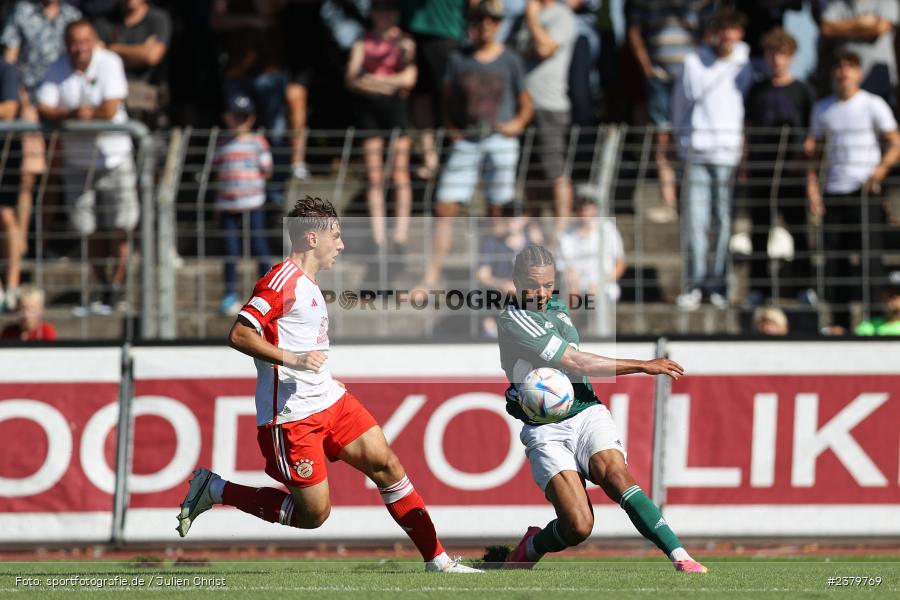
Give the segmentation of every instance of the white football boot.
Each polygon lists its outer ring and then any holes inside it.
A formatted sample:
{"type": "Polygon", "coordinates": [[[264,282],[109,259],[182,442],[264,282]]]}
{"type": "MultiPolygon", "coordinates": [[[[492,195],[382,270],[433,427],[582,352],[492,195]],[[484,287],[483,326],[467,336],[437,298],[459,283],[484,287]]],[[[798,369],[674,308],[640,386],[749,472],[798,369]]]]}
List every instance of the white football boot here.
{"type": "Polygon", "coordinates": [[[484,571],[463,565],[460,558],[452,559],[445,553],[444,553],[425,563],[425,572],[432,572],[457,573],[482,573],[484,571]]]}
{"type": "Polygon", "coordinates": [[[177,518],[179,523],[176,529],[181,537],[186,536],[194,520],[201,514],[211,508],[214,504],[210,491],[210,484],[215,480],[220,479],[220,476],[202,467],[192,472],[194,476],[189,483],[189,490],[181,506],[180,512],[177,518]]]}

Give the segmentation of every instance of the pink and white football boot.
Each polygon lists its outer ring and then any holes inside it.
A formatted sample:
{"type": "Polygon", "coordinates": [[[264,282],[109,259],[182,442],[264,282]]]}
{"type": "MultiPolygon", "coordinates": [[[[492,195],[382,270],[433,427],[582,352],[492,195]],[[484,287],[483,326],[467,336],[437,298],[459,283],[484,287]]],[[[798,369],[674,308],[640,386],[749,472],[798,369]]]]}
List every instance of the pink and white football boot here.
{"type": "Polygon", "coordinates": [[[536,526],[530,526],[516,548],[509,554],[504,562],[503,568],[508,569],[532,569],[538,561],[533,561],[528,558],[527,549],[527,542],[543,529],[536,526]]]}
{"type": "Polygon", "coordinates": [[[707,573],[708,569],[697,561],[691,560],[674,561],[674,567],[677,572],[694,573],[707,573]]]}

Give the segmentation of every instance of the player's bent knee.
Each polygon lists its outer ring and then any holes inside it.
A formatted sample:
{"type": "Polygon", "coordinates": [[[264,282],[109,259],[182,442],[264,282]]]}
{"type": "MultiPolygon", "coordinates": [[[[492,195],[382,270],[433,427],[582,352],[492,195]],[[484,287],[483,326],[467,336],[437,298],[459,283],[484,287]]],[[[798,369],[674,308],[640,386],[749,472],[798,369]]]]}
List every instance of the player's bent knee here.
{"type": "Polygon", "coordinates": [[[404,476],[404,470],[397,455],[389,448],[383,457],[374,468],[384,479],[388,480],[392,483],[400,479],[404,476]]]}
{"type": "Polygon", "coordinates": [[[331,510],[331,506],[329,505],[317,511],[307,511],[300,514],[295,518],[294,526],[298,528],[307,529],[316,529],[323,525],[330,515],[331,510]]]}
{"type": "Polygon", "coordinates": [[[566,516],[559,518],[562,522],[562,532],[566,542],[573,546],[580,544],[588,538],[592,532],[594,523],[593,518],[590,514],[575,514],[566,516]]]}

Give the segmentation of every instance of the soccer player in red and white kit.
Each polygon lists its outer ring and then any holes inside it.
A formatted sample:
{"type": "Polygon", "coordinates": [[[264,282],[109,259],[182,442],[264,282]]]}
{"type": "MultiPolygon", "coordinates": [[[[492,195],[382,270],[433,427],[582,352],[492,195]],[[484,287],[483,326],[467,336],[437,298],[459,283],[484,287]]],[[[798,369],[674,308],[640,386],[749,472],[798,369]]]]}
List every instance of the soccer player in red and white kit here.
{"type": "Polygon", "coordinates": [[[327,304],[314,278],[319,271],[331,269],[344,246],[335,209],[327,200],[306,196],[288,213],[292,256],[271,269],[254,287],[253,295],[243,307],[229,335],[230,346],[254,358],[258,373],[256,392],[258,442],[266,461],[266,474],[288,488],[288,493],[275,488],[255,488],[224,480],[204,467],[196,470],[180,512],[177,531],[184,538],[196,517],[216,504],[232,506],[266,521],[304,529],[319,528],[328,517],[331,509],[326,460],[341,460],[367,475],[377,486],[389,513],[412,540],[425,560],[426,571],[469,573],[481,572],[450,559],[441,545],[424,502],[407,477],[402,466],[373,417],[348,390],[331,376],[328,361],[329,342],[327,304]]]}

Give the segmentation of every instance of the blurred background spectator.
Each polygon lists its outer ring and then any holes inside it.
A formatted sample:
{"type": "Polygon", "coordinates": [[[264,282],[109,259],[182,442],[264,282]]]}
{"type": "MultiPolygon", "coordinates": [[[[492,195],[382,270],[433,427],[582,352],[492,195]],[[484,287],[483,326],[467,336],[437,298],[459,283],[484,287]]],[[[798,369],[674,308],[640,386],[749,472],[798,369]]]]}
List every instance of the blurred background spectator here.
{"type": "MultiPolygon", "coordinates": [[[[397,24],[399,12],[396,2],[389,0],[375,0],[372,5],[371,29],[353,45],[346,73],[347,86],[357,95],[357,126],[362,130],[368,186],[367,198],[368,212],[374,246],[371,253],[380,256],[387,247],[385,196],[386,188],[384,159],[385,147],[385,133],[391,132],[391,145],[386,153],[392,162],[387,166],[393,186],[395,202],[394,230],[390,242],[390,255],[405,256],[408,239],[412,201],[412,191],[410,177],[410,159],[411,141],[407,131],[407,96],[416,83],[415,45],[411,38],[403,34],[397,24]]],[[[394,272],[390,272],[387,279],[393,279],[394,272]]]]}
{"type": "MultiPolygon", "coordinates": [[[[686,58],[700,42],[704,22],[711,16],[715,6],[714,0],[674,0],[670,2],[658,2],[654,0],[629,0],[627,9],[628,41],[646,82],[646,100],[650,123],[657,128],[655,158],[663,205],[649,215],[657,222],[669,222],[677,219],[677,200],[675,171],[669,158],[672,135],[672,99],[675,82],[681,78],[683,65],[686,58]]],[[[679,122],[674,127],[682,127],[679,122]]]]}
{"type": "Polygon", "coordinates": [[[526,59],[526,88],[534,106],[534,121],[537,131],[538,154],[545,180],[552,183],[553,213],[557,216],[555,238],[562,231],[572,210],[572,183],[569,173],[567,150],[569,145],[570,129],[572,118],[570,101],[568,92],[569,70],[577,32],[575,16],[567,5],[553,0],[527,0],[521,48],[526,59]]]}
{"type": "Polygon", "coordinates": [[[879,96],[896,109],[897,72],[895,42],[895,29],[900,19],[900,4],[895,0],[828,0],[822,15],[821,34],[825,43],[826,56],[841,48],[854,53],[860,57],[863,80],[861,86],[865,90],[879,96]]]}
{"type": "MultiPolygon", "coordinates": [[[[11,144],[0,163],[0,218],[4,239],[2,250],[6,261],[5,279],[0,281],[0,312],[15,309],[21,270],[21,260],[24,253],[27,238],[28,222],[21,222],[18,209],[20,190],[21,144],[11,144]]],[[[0,121],[10,121],[17,117],[19,105],[19,87],[16,69],[6,62],[0,62],[0,121]]]]}
{"type": "MultiPolygon", "coordinates": [[[[443,90],[448,61],[451,53],[457,49],[466,37],[466,18],[467,0],[402,0],[402,28],[413,36],[417,50],[418,79],[412,97],[412,115],[414,128],[421,130],[422,167],[416,172],[421,179],[430,179],[436,176],[440,165],[434,130],[439,125],[444,125],[445,101],[443,90]]],[[[496,13],[503,17],[502,3],[498,3],[496,13]]]]}
{"type": "Polygon", "coordinates": [[[748,48],[742,41],[746,19],[743,15],[728,9],[722,9],[710,23],[710,44],[687,57],[674,91],[672,114],[674,122],[680,131],[679,148],[685,163],[682,233],[685,287],[677,302],[682,310],[697,310],[705,292],[716,308],[725,308],[728,304],[726,273],[731,224],[733,174],[742,156],[743,144],[744,98],[752,82],[752,72],[748,59],[748,48]],[[710,226],[715,221],[712,266],[707,268],[710,226]]]}
{"type": "MultiPolygon", "coordinates": [[[[734,7],[747,17],[747,22],[744,40],[750,48],[750,59],[757,79],[761,79],[767,74],[765,58],[766,49],[763,40],[765,35],[774,29],[784,27],[785,13],[789,10],[800,11],[803,7],[803,0],[734,0],[734,7]]],[[[813,0],[817,4],[820,0],[813,0]]]]}
{"type": "MultiPolygon", "coordinates": [[[[315,62],[323,62],[322,52],[325,47],[324,39],[325,35],[320,16],[318,2],[307,0],[285,0],[285,5],[281,20],[283,32],[286,74],[287,78],[285,96],[291,150],[290,159],[291,176],[299,180],[307,180],[311,174],[306,159],[307,130],[309,121],[311,89],[315,80],[315,62]]],[[[317,82],[317,88],[321,86],[321,82],[317,82]]]]}
{"type": "Polygon", "coordinates": [[[280,33],[277,27],[278,0],[214,0],[210,22],[210,29],[219,34],[225,62],[223,69],[223,97],[227,106],[228,99],[234,96],[248,96],[254,102],[261,125],[275,134],[282,134],[286,126],[285,115],[285,80],[282,67],[284,57],[280,33]]]}
{"type": "Polygon", "coordinates": [[[37,1],[31,0],[18,0],[8,14],[0,39],[0,43],[4,48],[4,57],[5,61],[18,67],[22,84],[33,102],[36,89],[43,80],[49,66],[57,60],[64,51],[64,31],[69,24],[80,19],[82,15],[78,9],[60,0],[37,1]]]}
{"type": "MultiPolygon", "coordinates": [[[[362,210],[379,256],[376,268],[436,287],[454,239],[452,215],[570,215],[574,181],[602,189],[598,214],[617,213],[633,265],[623,285],[626,302],[662,302],[676,297],[683,308],[697,308],[705,293],[716,306],[773,304],[786,307],[798,331],[805,313],[845,331],[876,302],[885,266],[893,264],[898,231],[888,218],[897,193],[889,183],[895,143],[886,111],[869,100],[840,100],[840,80],[835,105],[850,109],[844,123],[819,105],[821,146],[845,153],[823,163],[825,202],[819,202],[800,147],[814,102],[805,78],[817,62],[829,75],[833,54],[815,51],[817,36],[823,48],[852,48],[860,55],[860,87],[893,104],[897,87],[895,37],[898,3],[885,0],[729,0],[627,0],[432,0],[196,0],[34,0],[0,3],[4,58],[17,69],[22,90],[16,119],[38,119],[32,100],[49,64],[61,54],[64,27],[82,15],[92,19],[106,48],[121,58],[127,78],[125,109],[157,130],[155,140],[173,143],[166,127],[190,126],[183,176],[176,185],[178,218],[204,219],[218,192],[208,185],[213,161],[196,148],[216,149],[209,132],[235,98],[249,98],[258,117],[247,132],[266,136],[273,162],[262,208],[273,232],[287,186],[333,187],[335,196],[358,197],[341,211],[362,210]],[[746,12],[745,40],[725,59],[714,51],[730,44],[712,17],[721,9],[746,12]],[[733,230],[751,233],[748,264],[736,249],[733,262],[726,248],[733,196],[746,201],[750,213],[737,212],[733,230]],[[407,216],[419,212],[436,217],[422,241],[407,216]],[[684,208],[680,252],[676,210],[679,194],[684,208]],[[684,161],[670,155],[674,126],[684,161]],[[748,71],[756,82],[743,105],[748,71]],[[808,219],[805,195],[819,215],[808,219]],[[840,127],[862,124],[855,136],[840,127]],[[404,268],[403,254],[419,257],[404,268]],[[534,130],[524,131],[534,108],[534,130]]],[[[25,281],[43,280],[33,265],[55,254],[75,255],[78,244],[65,243],[59,214],[84,215],[76,235],[91,230],[90,255],[101,285],[79,290],[101,314],[118,301],[125,231],[117,227],[135,196],[134,179],[108,180],[112,135],[80,137],[53,132],[47,139],[36,133],[8,135],[0,155],[0,217],[4,230],[3,284],[15,289],[21,262],[25,281]],[[58,206],[59,181],[79,210],[58,206]],[[72,164],[78,142],[97,154],[72,164]],[[24,258],[29,239],[15,230],[41,232],[24,258]],[[40,220],[31,218],[32,195],[41,202],[40,220]]],[[[454,254],[447,263],[452,281],[476,277],[476,261],[454,254]]],[[[527,233],[533,242],[544,235],[554,249],[567,224],[559,219],[544,232],[533,217],[527,233]]],[[[187,260],[207,252],[184,228],[178,237],[187,260]]],[[[75,103],[88,108],[100,87],[87,70],[81,77],[84,97],[75,103]]],[[[47,126],[78,114],[61,112],[44,106],[47,126]]],[[[81,119],[103,120],[116,114],[84,109],[81,119]]],[[[154,163],[148,182],[163,183],[163,163],[154,163]]],[[[638,310],[634,322],[652,323],[658,312],[638,310]]],[[[683,318],[677,327],[696,327],[699,319],[683,318]]],[[[254,259],[253,237],[241,252],[254,259]]],[[[222,236],[222,218],[208,236],[222,236]]],[[[128,145],[128,160],[140,158],[128,145]]]]}
{"type": "MultiPolygon", "coordinates": [[[[571,123],[583,126],[590,126],[596,124],[596,116],[601,109],[594,102],[599,99],[601,77],[599,71],[599,58],[602,49],[609,53],[615,46],[607,47],[608,42],[601,41],[597,12],[602,6],[608,8],[610,2],[601,0],[567,0],[564,4],[575,14],[575,31],[572,43],[572,54],[567,75],[568,91],[571,107],[571,123]]],[[[603,86],[611,86],[613,81],[603,81],[603,86]]]]}
{"type": "MultiPolygon", "coordinates": [[[[626,268],[624,243],[613,219],[599,217],[597,191],[589,186],[580,185],[576,197],[576,214],[566,230],[561,235],[556,248],[557,267],[566,297],[573,295],[591,298],[597,310],[604,315],[615,312],[603,309],[615,304],[622,293],[618,283],[626,268]]],[[[571,314],[579,326],[585,324],[584,320],[591,311],[574,309],[571,314]]]]}
{"type": "Polygon", "coordinates": [[[109,18],[113,16],[120,8],[122,0],[63,0],[68,4],[72,5],[80,10],[83,16],[89,19],[109,18]]]}
{"type": "Polygon", "coordinates": [[[813,100],[811,87],[794,78],[791,67],[797,48],[797,41],[778,26],[765,34],[760,42],[769,76],[755,84],[750,91],[746,107],[746,122],[751,131],[748,139],[747,194],[753,228],[751,238],[753,256],[750,266],[750,291],[747,301],[752,306],[762,305],[773,293],[771,282],[774,276],[791,282],[780,289],[781,297],[801,296],[809,304],[813,298],[809,238],[805,192],[802,184],[803,168],[803,132],[808,126],[813,100]],[[779,213],[792,237],[794,253],[789,265],[778,273],[776,264],[769,260],[768,249],[771,229],[776,226],[779,213]]]}
{"type": "Polygon", "coordinates": [[[168,88],[164,61],[171,45],[171,20],[166,12],[149,4],[147,0],[121,0],[121,13],[112,18],[103,18],[96,21],[98,35],[108,49],[119,55],[123,61],[128,82],[128,92],[126,107],[131,118],[140,120],[152,127],[166,126],[165,118],[168,99],[168,88]]]}
{"type": "MultiPolygon", "coordinates": [[[[94,135],[86,134],[66,139],[63,147],[64,173],[67,206],[72,225],[77,233],[89,239],[88,257],[100,286],[90,300],[90,305],[81,307],[77,314],[86,314],[88,310],[97,314],[108,314],[124,302],[124,287],[130,247],[126,234],[137,226],[139,211],[132,141],[128,134],[107,132],[94,135]],[[111,258],[114,264],[111,274],[107,272],[106,258],[111,258]]],[[[90,21],[78,20],[68,25],[65,32],[66,53],[51,65],[36,95],[38,110],[43,120],[53,123],[71,119],[82,120],[109,120],[117,124],[129,120],[124,105],[129,90],[121,57],[99,46],[96,30],[90,21]]]]}
{"type": "Polygon", "coordinates": [[[23,285],[19,291],[17,314],[17,321],[6,326],[0,334],[0,339],[30,341],[50,341],[57,339],[57,332],[53,325],[48,322],[44,321],[45,295],[43,290],[30,285],[23,285]]]}
{"type": "Polygon", "coordinates": [[[863,336],[900,336],[900,286],[892,285],[885,289],[883,295],[883,299],[886,305],[886,310],[883,316],[870,319],[864,321],[857,326],[855,330],[856,335],[863,336]]]}
{"type": "Polygon", "coordinates": [[[753,322],[755,332],[762,335],[779,337],[788,335],[789,331],[789,326],[787,317],[784,311],[776,307],[759,307],[754,312],[753,322]]]}
{"type": "Polygon", "coordinates": [[[253,132],[255,121],[255,108],[249,96],[231,96],[223,118],[231,135],[218,147],[213,161],[216,169],[216,198],[214,206],[224,231],[226,256],[224,267],[225,292],[220,305],[220,311],[227,315],[236,315],[246,299],[237,294],[237,260],[245,245],[249,246],[250,253],[258,262],[258,277],[262,277],[270,268],[270,253],[265,234],[265,218],[262,208],[266,200],[265,182],[272,174],[273,160],[269,145],[264,137],[253,132]]]}
{"type": "Polygon", "coordinates": [[[863,287],[868,286],[871,302],[878,298],[880,281],[883,276],[881,253],[884,249],[884,226],[887,222],[887,215],[880,195],[882,182],[900,157],[900,135],[894,115],[885,100],[860,88],[863,76],[860,57],[853,52],[842,50],[837,53],[833,70],[835,94],[814,104],[809,138],[805,142],[809,157],[818,157],[819,141],[824,141],[825,179],[824,187],[819,184],[818,165],[814,164],[808,171],[808,196],[811,214],[823,219],[825,257],[826,297],[832,304],[832,325],[849,331],[851,318],[849,303],[858,297],[863,287]],[[857,267],[851,259],[856,252],[861,252],[859,263],[868,263],[857,267]],[[864,269],[868,271],[868,281],[863,281],[861,276],[864,269]],[[883,138],[887,149],[882,155],[881,146],[883,138]],[[868,249],[868,258],[862,251],[865,245],[868,249]]]}
{"type": "MultiPolygon", "coordinates": [[[[76,7],[58,0],[17,0],[7,14],[0,37],[4,61],[17,67],[21,86],[19,118],[30,123],[38,123],[39,117],[35,104],[35,94],[40,83],[44,80],[47,70],[64,52],[64,33],[68,25],[82,17],[82,13],[76,7]]],[[[21,227],[28,227],[32,209],[32,193],[37,177],[47,170],[45,141],[41,134],[28,134],[21,137],[20,194],[18,205],[18,215],[21,227]]]]}
{"type": "Polygon", "coordinates": [[[445,77],[444,97],[447,131],[454,144],[450,156],[442,171],[434,211],[437,217],[433,238],[432,258],[425,275],[424,288],[433,290],[441,275],[444,258],[451,248],[453,219],[459,212],[460,204],[470,202],[481,178],[492,216],[502,215],[502,206],[515,200],[515,183],[519,154],[519,137],[531,119],[533,111],[531,99],[525,88],[524,67],[521,58],[496,40],[503,13],[501,0],[480,0],[469,13],[472,35],[472,48],[451,54],[445,77]]]}
{"type": "MultiPolygon", "coordinates": [[[[528,223],[528,216],[515,215],[514,207],[510,204],[504,207],[503,215],[490,220],[491,230],[481,241],[476,277],[477,282],[481,289],[498,291],[504,294],[515,294],[515,287],[513,283],[513,268],[515,256],[528,245],[526,230],[528,223]]],[[[492,339],[497,337],[497,326],[493,317],[486,317],[482,322],[482,335],[492,339]]]]}
{"type": "MultiPolygon", "coordinates": [[[[214,0],[209,23],[211,30],[219,36],[224,62],[223,68],[222,97],[225,107],[230,104],[231,98],[241,96],[249,97],[255,107],[258,125],[265,129],[268,141],[274,147],[281,147],[287,131],[287,80],[284,70],[283,34],[279,22],[283,2],[279,0],[214,0]]],[[[277,205],[283,205],[284,186],[288,173],[283,169],[276,168],[268,190],[268,198],[277,205]]],[[[287,156],[277,152],[274,156],[277,164],[287,156]]]]}

